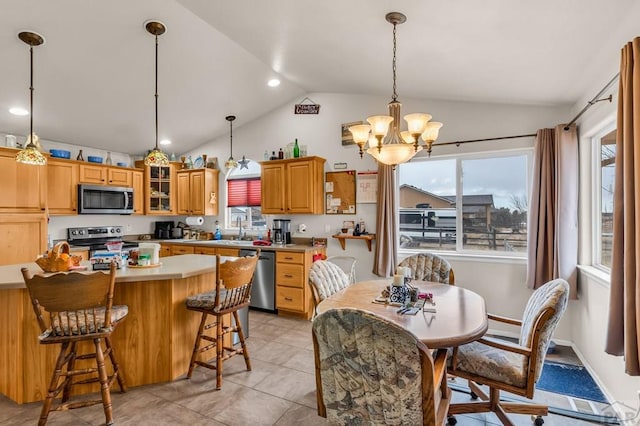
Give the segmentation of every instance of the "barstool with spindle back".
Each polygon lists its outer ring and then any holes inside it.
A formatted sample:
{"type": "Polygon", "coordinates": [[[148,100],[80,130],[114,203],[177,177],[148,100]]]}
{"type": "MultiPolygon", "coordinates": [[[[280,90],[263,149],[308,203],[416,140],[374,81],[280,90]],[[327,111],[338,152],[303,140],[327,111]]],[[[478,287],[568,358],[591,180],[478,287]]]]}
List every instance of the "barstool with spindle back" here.
{"type": "Polygon", "coordinates": [[[253,276],[260,254],[259,248],[254,256],[240,258],[236,260],[229,260],[221,263],[221,255],[216,255],[216,287],[215,291],[190,296],[185,300],[187,309],[203,313],[194,345],[187,378],[191,378],[195,366],[199,365],[216,371],[216,388],[220,390],[222,382],[222,363],[236,354],[243,354],[247,370],[251,370],[249,355],[245,342],[245,338],[237,310],[249,306],[253,276]],[[224,336],[231,333],[237,333],[242,347],[224,346],[224,336]],[[214,348],[216,349],[216,356],[215,363],[198,360],[198,354],[206,352],[214,348]],[[222,317],[232,313],[235,324],[225,325],[222,317]],[[207,324],[208,315],[215,316],[215,321],[207,324]],[[215,328],[215,336],[206,334],[207,330],[215,328]],[[200,348],[202,339],[210,343],[200,348]]]}
{"type": "Polygon", "coordinates": [[[116,360],[110,337],[115,327],[128,313],[128,307],[124,305],[113,306],[116,264],[112,263],[109,273],[97,272],[92,273],[62,272],[49,275],[31,275],[27,268],[21,269],[32,303],[35,314],[42,333],[39,338],[41,344],[61,344],[60,350],[39,419],[39,425],[45,425],[50,412],[79,408],[102,403],[107,425],[111,425],[113,421],[110,387],[116,378],[122,392],[126,392],[125,383],[116,360]],[[101,399],[75,402],[68,402],[73,385],[95,383],[101,383],[101,399]],[[77,343],[83,341],[92,341],[96,352],[77,354],[77,343]],[[76,360],[95,359],[96,367],[76,369],[76,360]],[[105,363],[105,357],[111,361],[113,373],[109,376],[105,363]],[[53,400],[62,392],[61,403],[52,409],[53,400]],[[82,380],[74,381],[77,376],[96,375],[82,380]]]}

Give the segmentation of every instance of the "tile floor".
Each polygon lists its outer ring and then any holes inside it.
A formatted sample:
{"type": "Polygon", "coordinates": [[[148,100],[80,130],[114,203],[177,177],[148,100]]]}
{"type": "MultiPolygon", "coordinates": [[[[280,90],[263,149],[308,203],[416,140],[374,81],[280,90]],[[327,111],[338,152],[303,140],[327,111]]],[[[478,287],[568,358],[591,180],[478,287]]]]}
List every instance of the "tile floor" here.
{"type": "MultiPolygon", "coordinates": [[[[126,393],[112,392],[115,423],[119,425],[304,425],[327,425],[326,421],[316,415],[314,364],[309,321],[291,319],[254,311],[250,311],[250,337],[248,341],[253,371],[246,372],[242,356],[235,357],[225,363],[222,390],[215,392],[215,372],[197,367],[191,380],[180,379],[176,382],[132,388],[126,393]]],[[[11,425],[37,424],[41,403],[18,405],[0,395],[0,426],[11,425]]],[[[104,425],[102,406],[98,405],[72,411],[50,413],[48,425],[104,425]]],[[[495,425],[500,424],[494,414],[457,416],[459,426],[495,425]]],[[[546,419],[545,425],[555,426],[586,425],[594,424],[550,414],[546,419]]],[[[569,407],[565,397],[538,391],[536,398],[556,406],[569,407]]],[[[532,425],[528,416],[512,416],[517,425],[532,425]]],[[[454,392],[454,402],[469,398],[466,393],[454,392]]]]}

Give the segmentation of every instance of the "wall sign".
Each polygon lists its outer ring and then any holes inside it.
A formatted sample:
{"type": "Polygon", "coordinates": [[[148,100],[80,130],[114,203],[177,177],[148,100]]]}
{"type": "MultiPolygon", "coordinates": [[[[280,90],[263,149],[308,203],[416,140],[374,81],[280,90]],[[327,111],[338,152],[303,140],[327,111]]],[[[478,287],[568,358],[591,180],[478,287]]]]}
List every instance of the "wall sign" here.
{"type": "Polygon", "coordinates": [[[295,104],[294,111],[295,114],[319,114],[320,106],[307,97],[305,97],[299,104],[295,104]],[[307,101],[310,103],[303,103],[307,101]]]}

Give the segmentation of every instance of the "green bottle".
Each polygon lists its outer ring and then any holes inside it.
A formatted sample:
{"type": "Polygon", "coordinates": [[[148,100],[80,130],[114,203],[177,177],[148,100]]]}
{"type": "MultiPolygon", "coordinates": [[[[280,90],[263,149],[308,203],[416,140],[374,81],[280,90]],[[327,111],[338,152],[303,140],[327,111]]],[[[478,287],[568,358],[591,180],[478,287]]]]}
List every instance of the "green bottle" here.
{"type": "Polygon", "coordinates": [[[299,158],[300,156],[300,151],[297,138],[296,137],[293,151],[293,157],[295,158],[299,158]]]}

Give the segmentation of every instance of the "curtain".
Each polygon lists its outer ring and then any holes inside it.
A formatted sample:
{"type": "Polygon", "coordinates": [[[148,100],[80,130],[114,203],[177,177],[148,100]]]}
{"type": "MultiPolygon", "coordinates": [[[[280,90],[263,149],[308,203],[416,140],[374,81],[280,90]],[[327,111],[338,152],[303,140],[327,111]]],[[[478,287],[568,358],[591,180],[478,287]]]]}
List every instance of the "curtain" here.
{"type": "Polygon", "coordinates": [[[638,284],[638,269],[640,265],[640,228],[635,226],[640,219],[640,158],[636,155],[635,144],[636,139],[640,144],[640,63],[635,67],[636,59],[640,61],[640,38],[636,38],[622,49],[618,97],[614,199],[613,236],[609,317],[605,351],[611,355],[624,356],[626,373],[635,376],[640,375],[640,345],[638,331],[640,324],[640,288],[638,284]]]}
{"type": "Polygon", "coordinates": [[[397,227],[396,218],[396,199],[395,172],[393,167],[379,163],[378,168],[378,189],[377,210],[376,233],[376,240],[373,273],[383,277],[391,277],[395,272],[397,261],[397,238],[396,231],[397,227]]]}
{"type": "Polygon", "coordinates": [[[528,237],[528,253],[527,286],[534,289],[555,278],[563,278],[570,283],[570,297],[577,298],[578,210],[578,140],[575,126],[571,126],[568,130],[564,130],[565,125],[559,125],[554,129],[541,129],[537,132],[535,146],[532,183],[532,192],[529,204],[528,237]]]}

